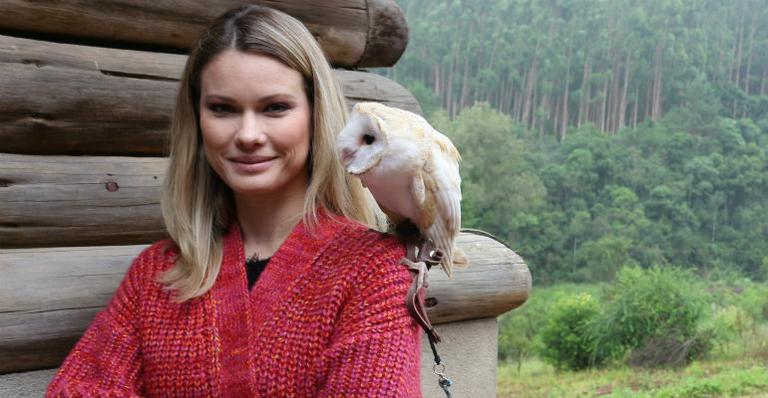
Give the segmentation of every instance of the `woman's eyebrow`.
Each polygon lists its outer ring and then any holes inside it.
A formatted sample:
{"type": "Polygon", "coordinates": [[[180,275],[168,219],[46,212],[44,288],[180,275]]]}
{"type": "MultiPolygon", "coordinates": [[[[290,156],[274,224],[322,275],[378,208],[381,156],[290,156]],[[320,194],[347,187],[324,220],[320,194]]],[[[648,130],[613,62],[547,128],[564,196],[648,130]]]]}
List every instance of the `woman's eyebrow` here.
{"type": "Polygon", "coordinates": [[[218,100],[227,102],[231,102],[234,100],[233,99],[227,96],[214,94],[208,94],[203,97],[204,100],[218,100]]]}
{"type": "MultiPolygon", "coordinates": [[[[288,93],[276,93],[261,97],[256,100],[259,102],[268,102],[277,99],[293,99],[295,95],[288,93]]],[[[213,94],[209,94],[204,96],[203,100],[218,100],[222,101],[231,102],[236,101],[230,97],[225,95],[213,94]]]]}
{"type": "Polygon", "coordinates": [[[274,93],[276,94],[272,94],[259,98],[260,103],[261,102],[266,102],[271,101],[277,99],[293,99],[295,95],[288,93],[274,93]]]}

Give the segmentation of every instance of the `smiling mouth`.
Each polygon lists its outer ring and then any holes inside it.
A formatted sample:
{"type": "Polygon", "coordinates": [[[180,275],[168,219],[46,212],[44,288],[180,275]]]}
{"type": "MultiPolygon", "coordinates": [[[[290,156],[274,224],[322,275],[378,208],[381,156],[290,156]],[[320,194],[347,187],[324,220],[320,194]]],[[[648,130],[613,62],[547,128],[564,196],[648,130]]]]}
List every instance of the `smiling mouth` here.
{"type": "Polygon", "coordinates": [[[230,160],[234,161],[233,162],[247,165],[252,164],[256,164],[268,162],[272,160],[277,159],[277,156],[243,156],[241,157],[236,157],[230,160]]]}

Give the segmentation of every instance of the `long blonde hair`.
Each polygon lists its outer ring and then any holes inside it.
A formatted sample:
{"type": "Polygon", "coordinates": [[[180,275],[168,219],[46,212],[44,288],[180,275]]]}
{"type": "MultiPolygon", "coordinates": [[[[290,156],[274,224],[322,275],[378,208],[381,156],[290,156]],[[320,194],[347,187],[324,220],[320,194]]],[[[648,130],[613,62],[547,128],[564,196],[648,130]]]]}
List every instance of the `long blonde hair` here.
{"type": "Polygon", "coordinates": [[[317,224],[317,209],[321,208],[371,226],[381,227],[381,218],[370,195],[357,180],[346,173],[336,156],[335,138],[347,119],[347,106],[340,87],[319,45],[301,22],[282,12],[261,6],[249,5],[231,10],[221,16],[202,34],[187,60],[170,129],[170,160],[161,200],[162,213],[168,233],[181,251],[174,266],[158,276],[158,281],[176,292],[173,300],[181,302],[203,295],[213,286],[221,265],[223,236],[230,224],[235,221],[235,210],[232,192],[209,165],[203,152],[199,116],[199,107],[202,70],[222,51],[229,49],[271,56],[302,74],[313,114],[309,162],[309,181],[303,211],[304,222],[311,228],[317,224]]]}

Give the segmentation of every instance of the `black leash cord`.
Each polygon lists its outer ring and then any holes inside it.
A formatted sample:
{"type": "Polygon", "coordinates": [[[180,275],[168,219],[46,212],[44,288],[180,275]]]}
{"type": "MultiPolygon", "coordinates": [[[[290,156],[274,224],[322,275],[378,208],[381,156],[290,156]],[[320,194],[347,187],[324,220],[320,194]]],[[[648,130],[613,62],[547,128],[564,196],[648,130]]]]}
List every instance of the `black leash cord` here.
{"type": "Polygon", "coordinates": [[[452,380],[445,376],[444,372],[446,368],[442,362],[440,357],[437,351],[436,346],[431,334],[427,333],[428,340],[433,354],[434,358],[435,365],[433,367],[433,371],[438,377],[438,384],[440,388],[442,388],[445,393],[447,398],[453,398],[450,392],[450,388],[453,384],[452,380]]]}

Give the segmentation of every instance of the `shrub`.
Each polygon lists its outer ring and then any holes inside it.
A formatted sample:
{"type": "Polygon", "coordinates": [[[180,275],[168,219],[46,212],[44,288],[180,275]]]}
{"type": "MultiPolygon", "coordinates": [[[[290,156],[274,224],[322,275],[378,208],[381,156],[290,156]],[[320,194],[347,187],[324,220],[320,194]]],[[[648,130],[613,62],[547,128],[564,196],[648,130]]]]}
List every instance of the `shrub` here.
{"type": "MultiPolygon", "coordinates": [[[[703,302],[698,283],[690,272],[674,267],[657,267],[647,269],[632,267],[624,267],[617,274],[617,278],[606,304],[606,309],[597,320],[592,331],[594,338],[594,354],[599,357],[620,357],[635,350],[649,350],[664,354],[663,350],[655,350],[660,346],[675,344],[677,354],[683,352],[687,360],[707,350],[703,336],[697,335],[698,325],[703,313],[703,302]]],[[[648,360],[648,352],[638,353],[634,357],[644,357],[643,366],[665,365],[675,361],[671,357],[659,356],[658,361],[648,360]]]]}
{"type": "Polygon", "coordinates": [[[651,337],[647,339],[642,346],[632,350],[628,359],[628,363],[632,366],[645,367],[682,367],[688,365],[695,352],[702,350],[702,344],[706,343],[705,339],[693,338],[682,340],[673,336],[662,336],[660,337],[651,337]]]}
{"type": "Polygon", "coordinates": [[[593,354],[594,341],[589,332],[590,326],[599,313],[599,302],[586,292],[575,296],[565,297],[558,301],[549,311],[547,324],[541,331],[539,337],[542,344],[540,355],[548,362],[559,368],[576,369],[583,369],[600,362],[593,354]]]}
{"type": "Polygon", "coordinates": [[[546,287],[534,286],[531,295],[524,305],[499,317],[498,360],[505,361],[516,361],[519,371],[523,360],[533,354],[541,351],[541,342],[538,336],[541,330],[547,325],[550,309],[564,297],[572,297],[584,292],[588,292],[594,295],[598,295],[603,286],[598,285],[572,284],[560,284],[546,287]]]}
{"type": "Polygon", "coordinates": [[[742,339],[746,333],[752,329],[755,323],[752,317],[743,309],[733,305],[716,309],[711,321],[711,326],[714,337],[720,343],[742,339]]]}

